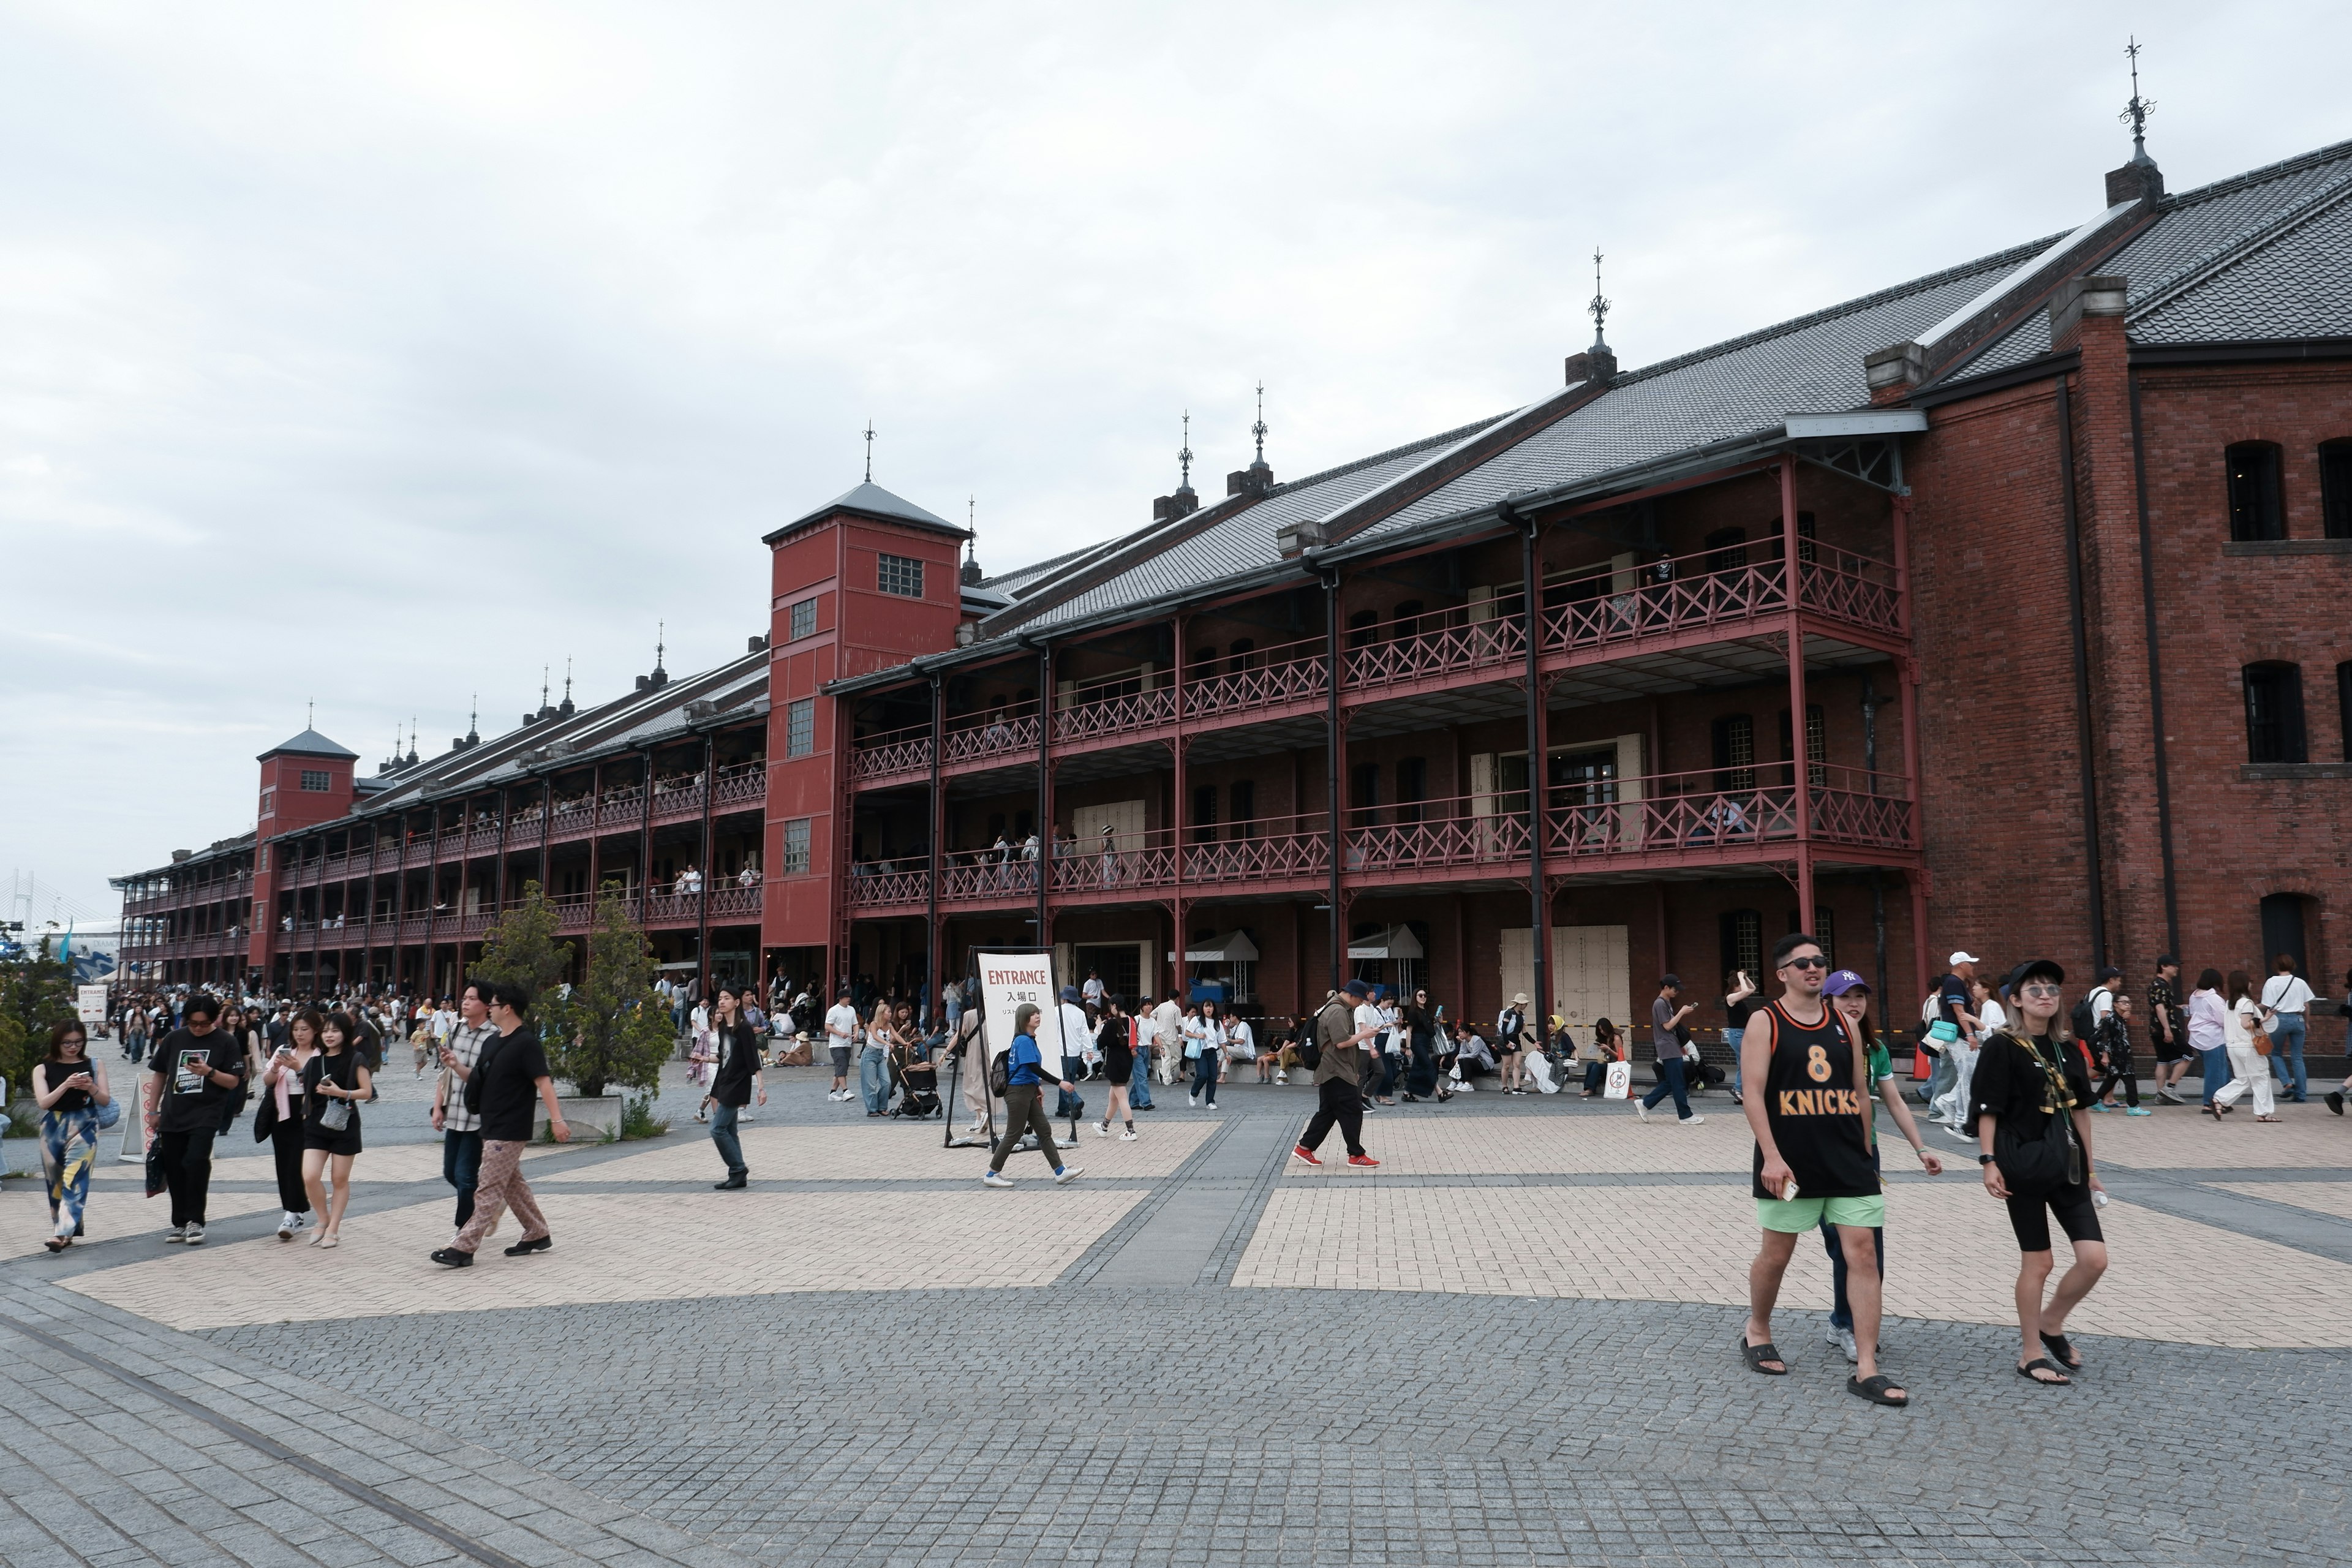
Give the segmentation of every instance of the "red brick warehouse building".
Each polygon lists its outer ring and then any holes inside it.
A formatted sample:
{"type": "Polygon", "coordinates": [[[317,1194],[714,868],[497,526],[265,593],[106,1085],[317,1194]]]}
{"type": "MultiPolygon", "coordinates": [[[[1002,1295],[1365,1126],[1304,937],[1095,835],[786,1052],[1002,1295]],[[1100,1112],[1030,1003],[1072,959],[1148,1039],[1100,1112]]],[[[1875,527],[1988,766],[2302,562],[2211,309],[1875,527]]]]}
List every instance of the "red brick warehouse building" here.
{"type": "Polygon", "coordinates": [[[2352,582],[2352,143],[2175,195],[2146,161],[2116,170],[2086,224],[1694,353],[1623,372],[1602,342],[1568,360],[1565,385],[1517,410],[1279,484],[1263,455],[1207,507],[1182,486],[1138,531],[993,578],[958,560],[964,531],[870,483],[772,533],[772,629],[736,663],[584,709],[544,706],[512,732],[353,778],[351,754],[309,732],[265,757],[261,832],[124,879],[127,955],[175,980],[262,974],[447,984],[524,879],[543,879],[581,930],[595,886],[622,880],[670,962],[708,971],[923,984],[933,953],[956,971],[974,945],[1046,942],[1122,989],[1161,989],[1177,968],[1226,981],[1257,1011],[1299,1011],[1351,965],[1486,1016],[1517,988],[1549,992],[1573,1021],[1629,1016],[1669,968],[1706,987],[1801,925],[1885,985],[1899,1022],[1947,948],[2146,967],[2158,949],[2225,967],[2291,950],[2322,978],[2352,960],[2343,889],[2352,832],[2352,659],[2340,613],[2352,582]],[[288,772],[325,776],[308,810],[289,811],[288,772]]]}

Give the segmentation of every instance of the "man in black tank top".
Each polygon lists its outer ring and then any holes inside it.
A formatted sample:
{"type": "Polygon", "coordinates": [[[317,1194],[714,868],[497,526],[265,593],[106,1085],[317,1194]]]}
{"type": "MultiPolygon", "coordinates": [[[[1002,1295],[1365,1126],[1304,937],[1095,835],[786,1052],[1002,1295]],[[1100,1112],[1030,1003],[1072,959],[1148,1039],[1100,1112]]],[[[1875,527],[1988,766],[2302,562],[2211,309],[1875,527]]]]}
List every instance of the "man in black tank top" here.
{"type": "Polygon", "coordinates": [[[1846,1259],[1858,1364],[1847,1390],[1879,1405],[1906,1405],[1908,1394],[1876,1367],[1882,1293],[1873,1231],[1885,1220],[1881,1184],[1869,1147],[1870,1104],[1866,1060],[1844,1021],[1822,1000],[1830,963],[1818,940],[1797,932],[1779,942],[1770,959],[1781,994],[1750,1017],[1741,1042],[1745,1111],[1756,1141],[1752,1186],[1763,1241],[1749,1275],[1750,1313],[1739,1342],[1749,1369],[1769,1375],[1785,1375],[1788,1364],[1771,1342],[1770,1318],[1799,1237],[1811,1232],[1825,1219],[1835,1227],[1846,1259]]]}

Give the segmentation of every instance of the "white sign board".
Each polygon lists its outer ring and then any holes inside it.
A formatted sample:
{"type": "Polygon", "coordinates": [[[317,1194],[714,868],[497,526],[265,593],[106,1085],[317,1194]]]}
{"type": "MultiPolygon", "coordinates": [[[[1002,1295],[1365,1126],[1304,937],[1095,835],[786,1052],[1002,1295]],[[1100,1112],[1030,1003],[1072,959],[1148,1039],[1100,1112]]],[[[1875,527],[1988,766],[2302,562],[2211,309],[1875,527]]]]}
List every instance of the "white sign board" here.
{"type": "Polygon", "coordinates": [[[107,985],[100,984],[78,987],[77,1003],[78,1020],[86,1026],[93,1026],[103,1024],[107,1018],[109,990],[107,985]]]}
{"type": "Polygon", "coordinates": [[[1035,1005],[1040,1013],[1032,1028],[1042,1060],[1057,1068],[1064,1054],[1051,951],[996,954],[982,951],[975,955],[981,982],[985,1034],[991,1061],[1009,1048],[1015,1032],[1013,1020],[1016,1008],[1024,1003],[1035,1005]]]}

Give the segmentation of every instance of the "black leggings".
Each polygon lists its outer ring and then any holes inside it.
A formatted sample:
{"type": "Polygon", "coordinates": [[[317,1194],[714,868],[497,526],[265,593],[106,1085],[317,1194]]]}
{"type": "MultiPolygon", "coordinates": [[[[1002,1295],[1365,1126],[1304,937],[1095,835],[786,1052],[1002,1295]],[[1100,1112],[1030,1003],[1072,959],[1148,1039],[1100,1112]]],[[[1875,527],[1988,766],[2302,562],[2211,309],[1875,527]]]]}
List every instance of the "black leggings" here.
{"type": "Polygon", "coordinates": [[[304,1128],[302,1099],[294,1099],[292,1113],[278,1121],[269,1134],[281,1208],[296,1214],[310,1214],[311,1206],[303,1179],[304,1128]]]}

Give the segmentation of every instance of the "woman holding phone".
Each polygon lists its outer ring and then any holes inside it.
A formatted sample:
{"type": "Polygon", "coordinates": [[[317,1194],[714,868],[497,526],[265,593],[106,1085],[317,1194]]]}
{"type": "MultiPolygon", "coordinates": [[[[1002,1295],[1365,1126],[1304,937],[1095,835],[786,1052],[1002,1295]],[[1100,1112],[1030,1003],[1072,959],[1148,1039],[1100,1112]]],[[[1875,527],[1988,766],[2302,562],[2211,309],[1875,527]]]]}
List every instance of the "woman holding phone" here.
{"type": "Polygon", "coordinates": [[[47,1054],[31,1071],[34,1098],[41,1111],[41,1143],[53,1229],[45,1245],[51,1254],[61,1253],[81,1232],[102,1107],[111,1103],[104,1067],[89,1059],[87,1030],[79,1022],[68,1020],[52,1026],[47,1054]]]}
{"type": "Polygon", "coordinates": [[[257,1045],[247,1052],[264,1104],[256,1113],[256,1137],[270,1142],[281,1207],[281,1220],[276,1235],[283,1242],[314,1224],[312,1205],[303,1173],[306,1126],[303,1073],[319,1049],[323,1019],[315,1010],[305,1009],[296,1014],[288,1024],[289,1042],[277,1047],[264,1058],[257,1045]]]}
{"type": "Polygon", "coordinates": [[[320,1049],[303,1068],[302,1078],[308,1110],[304,1133],[303,1175],[310,1205],[324,1215],[323,1226],[310,1245],[331,1248],[340,1246],[340,1223],[349,1203],[352,1165],[362,1145],[358,1103],[371,1098],[371,1075],[359,1053],[357,1026],[341,1011],[327,1016],[320,1030],[320,1049]],[[331,1202],[321,1178],[331,1173],[333,1191],[331,1202]]]}

